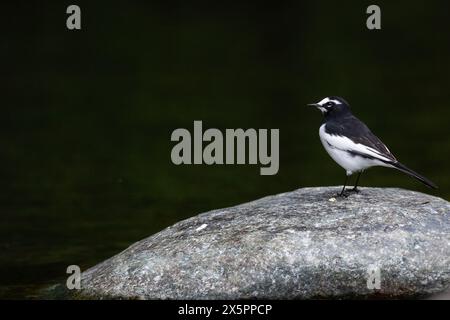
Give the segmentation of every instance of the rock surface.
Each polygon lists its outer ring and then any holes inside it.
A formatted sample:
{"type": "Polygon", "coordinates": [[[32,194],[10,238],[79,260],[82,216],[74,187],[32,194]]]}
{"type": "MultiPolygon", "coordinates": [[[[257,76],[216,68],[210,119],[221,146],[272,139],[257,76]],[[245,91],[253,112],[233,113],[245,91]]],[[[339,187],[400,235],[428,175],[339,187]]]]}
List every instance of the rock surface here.
{"type": "Polygon", "coordinates": [[[237,299],[241,298],[282,299],[332,298],[403,298],[420,297],[443,291],[450,286],[450,203],[442,199],[416,192],[390,188],[363,188],[359,194],[352,194],[347,198],[333,198],[340,188],[336,187],[304,188],[303,189],[268,197],[233,207],[207,212],[180,222],[156,234],[134,244],[124,251],[84,272],[78,297],[141,299],[237,299]]]}

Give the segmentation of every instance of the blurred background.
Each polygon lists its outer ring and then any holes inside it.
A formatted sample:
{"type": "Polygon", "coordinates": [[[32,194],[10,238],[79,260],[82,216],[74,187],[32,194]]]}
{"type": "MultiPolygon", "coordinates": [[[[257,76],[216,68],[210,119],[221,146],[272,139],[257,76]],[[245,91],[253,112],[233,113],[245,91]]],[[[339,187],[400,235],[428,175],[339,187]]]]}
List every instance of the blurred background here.
{"type": "Polygon", "coordinates": [[[235,205],[265,196],[308,186],[341,185],[345,172],[333,162],[323,149],[318,136],[321,114],[304,106],[330,95],[339,95],[349,101],[355,114],[369,125],[403,163],[437,183],[441,189],[431,190],[404,174],[385,168],[373,168],[361,177],[362,186],[407,188],[450,199],[450,127],[450,75],[449,3],[442,1],[376,1],[382,12],[382,30],[370,31],[366,28],[366,9],[372,2],[283,1],[264,4],[254,1],[112,1],[16,1],[2,5],[0,48],[1,61],[0,164],[0,299],[41,298],[40,288],[65,279],[67,265],[78,264],[83,270],[117,253],[133,243],[178,221],[208,210],[235,205]],[[203,120],[203,128],[280,128],[280,170],[276,176],[260,176],[259,165],[173,165],[170,159],[172,131],[178,127],[193,131],[193,120],[203,120]],[[82,31],[66,30],[66,7],[71,4],[80,5],[82,13],[82,31]]]}

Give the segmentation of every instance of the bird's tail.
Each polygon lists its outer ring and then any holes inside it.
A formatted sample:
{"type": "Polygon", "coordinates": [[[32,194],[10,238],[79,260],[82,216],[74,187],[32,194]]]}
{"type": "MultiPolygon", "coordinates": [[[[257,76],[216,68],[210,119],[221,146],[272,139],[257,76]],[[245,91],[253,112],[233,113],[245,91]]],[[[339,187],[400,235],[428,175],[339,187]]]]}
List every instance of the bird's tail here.
{"type": "Polygon", "coordinates": [[[391,163],[392,166],[397,169],[401,171],[418,180],[427,186],[431,188],[437,189],[438,187],[431,181],[423,176],[422,176],[399,162],[394,162],[396,163],[391,163]]]}

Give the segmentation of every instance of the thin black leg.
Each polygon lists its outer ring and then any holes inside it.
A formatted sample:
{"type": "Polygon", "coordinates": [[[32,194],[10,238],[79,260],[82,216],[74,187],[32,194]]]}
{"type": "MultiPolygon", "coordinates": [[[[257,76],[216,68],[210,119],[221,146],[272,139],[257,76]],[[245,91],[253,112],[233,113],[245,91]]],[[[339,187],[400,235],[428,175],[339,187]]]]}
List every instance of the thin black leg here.
{"type": "Polygon", "coordinates": [[[361,170],[358,174],[355,184],[354,189],[353,187],[352,191],[357,192],[359,192],[358,185],[360,177],[362,173],[362,172],[361,170]]]}
{"type": "Polygon", "coordinates": [[[345,189],[346,185],[347,185],[348,178],[347,174],[346,177],[342,190],[339,195],[341,197],[346,195],[344,193],[345,189]]]}

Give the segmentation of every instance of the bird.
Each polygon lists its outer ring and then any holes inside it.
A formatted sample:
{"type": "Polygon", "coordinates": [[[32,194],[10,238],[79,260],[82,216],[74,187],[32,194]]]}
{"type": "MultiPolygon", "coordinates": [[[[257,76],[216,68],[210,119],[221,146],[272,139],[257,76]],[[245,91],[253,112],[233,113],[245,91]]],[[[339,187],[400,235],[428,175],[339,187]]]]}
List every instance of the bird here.
{"type": "Polygon", "coordinates": [[[354,188],[348,191],[359,192],[358,185],[361,174],[367,169],[374,166],[378,166],[394,168],[418,180],[430,188],[438,189],[437,185],[430,180],[407,167],[398,161],[385,144],[376,136],[371,131],[364,123],[352,114],[349,103],[341,97],[335,96],[330,96],[323,99],[317,103],[307,104],[311,107],[315,107],[321,111],[323,115],[323,120],[319,129],[319,136],[324,148],[335,162],[346,170],[346,178],[342,189],[338,196],[343,197],[349,196],[345,192],[348,179],[352,174],[357,173],[357,176],[354,188]]]}

